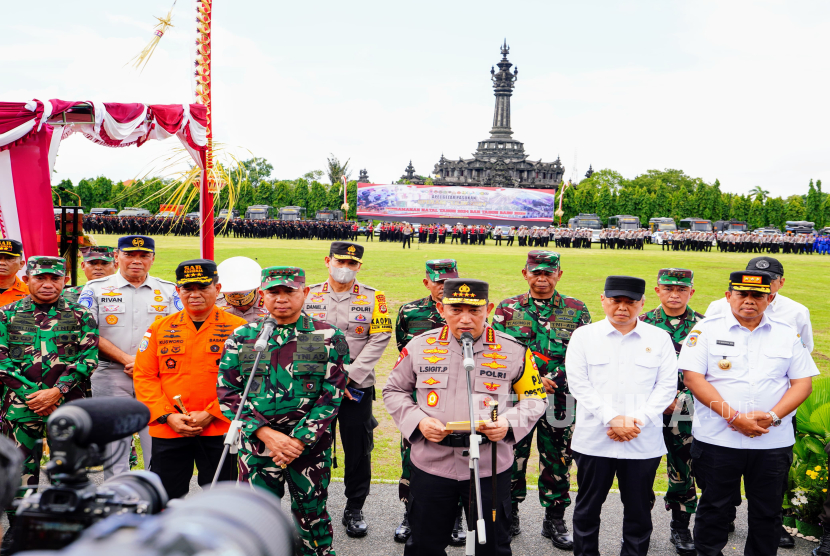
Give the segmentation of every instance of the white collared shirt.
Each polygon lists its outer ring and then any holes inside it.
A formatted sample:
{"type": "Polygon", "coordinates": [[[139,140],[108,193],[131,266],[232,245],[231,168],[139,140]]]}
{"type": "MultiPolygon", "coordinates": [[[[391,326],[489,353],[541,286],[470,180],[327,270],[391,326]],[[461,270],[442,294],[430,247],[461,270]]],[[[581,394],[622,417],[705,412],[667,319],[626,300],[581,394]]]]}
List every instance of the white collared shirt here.
{"type": "MultiPolygon", "coordinates": [[[[789,389],[789,380],[814,376],[819,373],[808,351],[792,326],[765,312],[758,327],[751,331],[740,324],[730,309],[728,313],[708,317],[697,324],[684,343],[678,363],[683,372],[701,373],[732,408],[743,413],[754,411],[770,411],[789,389]],[[729,369],[720,369],[719,362],[725,359],[730,362],[729,369]]],[[[768,433],[752,438],[730,429],[721,415],[695,399],[693,436],[700,441],[724,447],[747,449],[767,449],[791,446],[794,442],[794,433],[791,423],[792,415],[779,415],[783,422],[777,427],[770,427],[768,433]]]]}
{"type": "Polygon", "coordinates": [[[566,354],[566,372],[570,391],[576,400],[576,425],[572,441],[572,450],[583,454],[620,459],[645,459],[659,457],[666,453],[662,430],[663,422],[662,413],[672,403],[677,391],[677,357],[670,337],[664,330],[638,320],[635,329],[623,336],[607,319],[578,328],[571,337],[566,354]],[[619,414],[640,419],[643,423],[639,437],[627,442],[616,442],[607,437],[608,423],[619,414]]]}
{"type": "MultiPolygon", "coordinates": [[[[79,296],[78,303],[90,310],[99,326],[99,334],[127,354],[134,355],[137,351],[140,342],[153,320],[181,311],[183,307],[174,283],[148,275],[140,286],[136,287],[126,280],[119,271],[115,274],[88,282],[79,296]]],[[[122,364],[101,359],[98,369],[123,368],[122,364]]]]}
{"type": "MultiPolygon", "coordinates": [[[[814,347],[812,328],[809,309],[805,306],[781,294],[777,293],[765,312],[777,320],[785,322],[795,329],[811,353],[814,347]]],[[[720,314],[731,314],[731,309],[725,297],[711,303],[705,313],[706,318],[720,314]]]]}

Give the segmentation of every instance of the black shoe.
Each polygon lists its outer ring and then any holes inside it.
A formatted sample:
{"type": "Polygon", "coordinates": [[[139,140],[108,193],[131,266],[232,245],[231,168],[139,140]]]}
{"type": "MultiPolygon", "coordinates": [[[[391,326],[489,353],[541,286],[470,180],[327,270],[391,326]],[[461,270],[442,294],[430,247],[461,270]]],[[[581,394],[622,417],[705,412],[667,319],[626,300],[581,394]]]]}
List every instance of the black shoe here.
{"type": "Polygon", "coordinates": [[[812,554],[814,556],[830,556],[830,527],[824,527],[824,531],[817,548],[813,549],[812,554]]]}
{"type": "Polygon", "coordinates": [[[786,529],[785,530],[782,524],[781,535],[778,546],[781,548],[793,548],[795,545],[795,540],[786,529]]]}
{"type": "Polygon", "coordinates": [[[682,556],[695,556],[696,552],[691,532],[690,533],[689,525],[691,514],[678,510],[673,510],[672,515],[673,519],[670,523],[670,542],[675,545],[676,552],[682,556]]]}
{"type": "Polygon", "coordinates": [[[354,510],[346,508],[343,515],[342,523],[346,528],[346,534],[350,537],[365,537],[368,531],[368,526],[363,518],[362,510],[354,510]]]}
{"type": "Polygon", "coordinates": [[[512,504],[512,520],[510,532],[511,538],[518,536],[521,532],[520,520],[519,515],[519,509],[518,504],[512,504]]]}
{"type": "Polygon", "coordinates": [[[408,517],[408,511],[405,511],[403,519],[400,525],[396,529],[394,535],[394,541],[401,543],[405,543],[411,534],[411,528],[409,524],[408,517]]]}
{"type": "Polygon", "coordinates": [[[467,532],[465,529],[461,514],[456,519],[453,529],[450,541],[450,546],[464,546],[466,543],[467,532]]]}
{"type": "Polygon", "coordinates": [[[573,539],[568,531],[564,521],[563,516],[554,514],[547,508],[541,532],[542,536],[551,539],[553,546],[561,550],[573,550],[573,539]]]}

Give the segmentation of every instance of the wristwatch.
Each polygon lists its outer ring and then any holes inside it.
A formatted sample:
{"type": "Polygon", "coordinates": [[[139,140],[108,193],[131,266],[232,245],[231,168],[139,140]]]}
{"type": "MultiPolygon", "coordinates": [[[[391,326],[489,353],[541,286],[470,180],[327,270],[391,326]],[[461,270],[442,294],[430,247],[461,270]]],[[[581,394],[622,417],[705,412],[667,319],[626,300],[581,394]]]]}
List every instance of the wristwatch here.
{"type": "Polygon", "coordinates": [[[70,389],[69,385],[65,384],[59,384],[55,386],[60,392],[64,396],[68,393],[70,389]]]}
{"type": "Polygon", "coordinates": [[[169,415],[172,415],[169,413],[163,415],[156,419],[159,424],[166,424],[168,419],[169,415]]]}
{"type": "Polygon", "coordinates": [[[772,421],[771,426],[776,427],[780,426],[782,422],[781,418],[776,415],[773,411],[769,411],[768,413],[772,419],[772,421]]]}

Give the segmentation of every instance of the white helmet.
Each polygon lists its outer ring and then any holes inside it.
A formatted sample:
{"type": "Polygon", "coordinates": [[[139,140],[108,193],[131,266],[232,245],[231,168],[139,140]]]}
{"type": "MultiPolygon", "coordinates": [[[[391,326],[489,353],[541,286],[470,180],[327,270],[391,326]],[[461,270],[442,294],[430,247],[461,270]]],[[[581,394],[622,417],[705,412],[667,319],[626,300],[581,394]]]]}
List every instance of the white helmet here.
{"type": "Polygon", "coordinates": [[[261,284],[261,278],[262,268],[257,262],[247,257],[239,256],[227,259],[217,266],[219,282],[222,287],[222,293],[246,292],[259,288],[261,284]]]}

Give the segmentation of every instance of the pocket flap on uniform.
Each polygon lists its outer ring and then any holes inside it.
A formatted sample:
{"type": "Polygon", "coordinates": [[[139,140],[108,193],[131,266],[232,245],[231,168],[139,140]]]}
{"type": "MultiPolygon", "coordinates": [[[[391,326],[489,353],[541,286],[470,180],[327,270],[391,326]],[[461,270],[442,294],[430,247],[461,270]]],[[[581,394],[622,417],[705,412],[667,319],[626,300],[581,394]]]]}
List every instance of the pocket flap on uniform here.
{"type": "Polygon", "coordinates": [[[656,355],[650,354],[645,355],[641,355],[636,357],[634,361],[636,365],[644,367],[651,368],[658,367],[660,363],[659,359],[656,355]]]}
{"type": "Polygon", "coordinates": [[[740,349],[736,346],[725,345],[714,343],[713,345],[710,341],[709,346],[709,354],[714,356],[721,357],[737,357],[740,353],[740,349]]]}
{"type": "Polygon", "coordinates": [[[99,305],[99,314],[122,314],[126,312],[125,304],[119,304],[103,303],[99,305]]]}
{"type": "Polygon", "coordinates": [[[148,313],[153,314],[169,314],[169,304],[159,303],[161,304],[154,304],[148,305],[148,313]]]}
{"type": "Polygon", "coordinates": [[[445,374],[427,373],[419,373],[417,377],[416,388],[421,389],[446,389],[448,386],[448,378],[445,374]]]}
{"type": "Polygon", "coordinates": [[[606,353],[591,352],[587,354],[586,358],[589,365],[601,365],[610,363],[610,356],[606,353]]]}
{"type": "Polygon", "coordinates": [[[474,382],[474,391],[495,394],[509,393],[511,384],[510,381],[502,379],[497,379],[486,377],[477,377],[474,382]]]}
{"type": "Polygon", "coordinates": [[[776,358],[788,358],[792,357],[792,351],[791,347],[779,346],[773,346],[764,348],[763,353],[765,357],[776,358]]]}
{"type": "Polygon", "coordinates": [[[324,374],[326,370],[326,364],[321,362],[296,361],[293,366],[295,375],[306,374],[324,374]]]}

